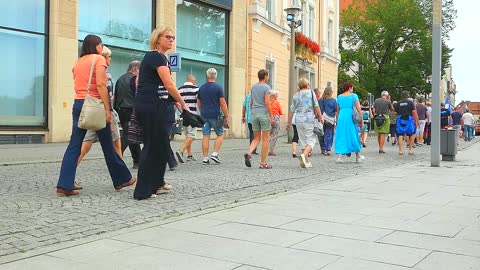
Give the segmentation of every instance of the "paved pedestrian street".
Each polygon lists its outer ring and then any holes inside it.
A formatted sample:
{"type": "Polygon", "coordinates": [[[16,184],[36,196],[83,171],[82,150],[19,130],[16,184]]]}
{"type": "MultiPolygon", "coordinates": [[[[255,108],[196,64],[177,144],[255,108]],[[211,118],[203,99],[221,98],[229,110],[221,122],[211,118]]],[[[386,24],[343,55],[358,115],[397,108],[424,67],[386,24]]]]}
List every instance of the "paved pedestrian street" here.
{"type": "MultiPolygon", "coordinates": [[[[385,155],[379,155],[375,138],[371,138],[364,152],[367,161],[356,165],[353,158],[342,164],[335,164],[335,156],[323,157],[317,149],[312,159],[313,169],[301,169],[287,144],[279,145],[278,156],[270,159],[273,169],[246,168],[242,160],[247,140],[226,140],[220,156],[223,161],[220,165],[202,165],[200,161],[180,164],[177,170],[167,172],[166,178],[174,187],[174,192],[143,201],[135,201],[132,197],[133,187],[115,193],[97,144],[78,169],[77,178],[84,188],[79,196],[64,198],[54,194],[64,145],[0,146],[2,165],[0,169],[0,269],[231,269],[242,270],[265,269],[311,269],[334,270],[344,269],[381,270],[447,270],[480,269],[480,160],[478,156],[480,144],[461,142],[457,162],[443,162],[440,168],[429,167],[429,146],[416,147],[414,156],[398,156],[398,149],[387,144],[385,155]]],[[[194,153],[199,153],[199,142],[195,141],[194,153]]],[[[126,157],[127,164],[131,167],[131,159],[126,157]]],[[[253,157],[254,164],[258,164],[258,157],[253,157]]],[[[173,148],[178,148],[179,143],[175,142],[173,148]]]]}

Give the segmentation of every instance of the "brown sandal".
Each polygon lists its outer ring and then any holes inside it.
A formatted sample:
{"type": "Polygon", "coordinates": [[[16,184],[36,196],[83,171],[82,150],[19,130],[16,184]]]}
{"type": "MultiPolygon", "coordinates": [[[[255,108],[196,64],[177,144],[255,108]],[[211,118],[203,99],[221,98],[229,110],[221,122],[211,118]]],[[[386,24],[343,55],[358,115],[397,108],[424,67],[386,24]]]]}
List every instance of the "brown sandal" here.
{"type": "Polygon", "coordinates": [[[137,179],[136,178],[132,178],[127,182],[126,182],[123,184],[114,188],[116,189],[114,190],[119,191],[124,188],[132,185],[136,183],[137,179]]]}
{"type": "Polygon", "coordinates": [[[260,164],[260,167],[258,168],[263,169],[272,169],[272,165],[271,165],[267,163],[263,163],[265,164],[260,164]]]}

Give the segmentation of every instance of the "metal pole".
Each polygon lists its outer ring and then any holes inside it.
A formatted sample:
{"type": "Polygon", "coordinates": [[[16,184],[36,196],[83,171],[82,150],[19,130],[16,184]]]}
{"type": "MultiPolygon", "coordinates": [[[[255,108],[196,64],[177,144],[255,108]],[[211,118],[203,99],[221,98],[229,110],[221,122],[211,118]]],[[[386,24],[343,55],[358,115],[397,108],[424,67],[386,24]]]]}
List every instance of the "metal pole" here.
{"type": "MultiPolygon", "coordinates": [[[[288,105],[290,106],[291,102],[292,102],[296,87],[294,86],[296,85],[295,78],[295,62],[296,58],[295,49],[295,36],[296,24],[295,20],[290,22],[291,34],[290,54],[289,69],[289,94],[288,105]]],[[[291,129],[288,133],[288,143],[291,143],[293,138],[293,129],[291,129]]]]}
{"type": "Polygon", "coordinates": [[[442,9],[441,0],[432,0],[433,8],[432,51],[432,102],[431,145],[431,167],[440,167],[440,92],[441,70],[441,63],[442,45],[441,36],[442,14],[442,9]]]}

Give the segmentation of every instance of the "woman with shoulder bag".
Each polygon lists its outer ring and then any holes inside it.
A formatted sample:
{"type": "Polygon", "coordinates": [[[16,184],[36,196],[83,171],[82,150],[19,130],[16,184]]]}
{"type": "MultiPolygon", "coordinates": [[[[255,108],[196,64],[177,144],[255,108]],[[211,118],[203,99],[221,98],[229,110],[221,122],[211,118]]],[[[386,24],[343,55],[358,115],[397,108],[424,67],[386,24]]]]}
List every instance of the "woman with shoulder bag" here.
{"type": "MultiPolygon", "coordinates": [[[[122,158],[123,156],[121,148],[120,133],[119,129],[120,123],[119,117],[117,112],[113,108],[113,95],[114,97],[113,88],[113,84],[112,75],[107,72],[107,81],[106,79],[107,86],[107,90],[109,94],[110,100],[110,107],[112,114],[112,121],[110,126],[112,134],[112,141],[114,145],[115,152],[122,158]]],[[[93,144],[99,141],[95,131],[88,130],[84,138],[79,159],[78,160],[78,165],[80,164],[86,154],[90,151],[93,144]]],[[[110,66],[112,57],[111,54],[111,50],[104,46],[103,47],[102,55],[106,61],[107,67],[110,66]]],[[[76,182],[75,184],[75,189],[82,189],[76,182]]]]}
{"type": "Polygon", "coordinates": [[[336,162],[339,163],[343,163],[342,156],[345,155],[349,156],[353,153],[356,153],[356,162],[359,163],[364,160],[364,156],[360,155],[361,148],[360,139],[358,135],[358,125],[362,130],[363,126],[363,122],[361,116],[361,108],[358,96],[353,93],[353,84],[349,82],[343,83],[343,93],[338,96],[336,136],[335,143],[335,151],[338,156],[336,162]]]}
{"type": "Polygon", "coordinates": [[[175,101],[179,103],[182,110],[188,110],[188,107],[180,95],[172,79],[168,61],[164,53],[173,48],[175,37],[171,28],[167,27],[161,27],[154,30],[150,37],[150,47],[151,51],[146,53],[141,63],[138,79],[138,92],[136,95],[134,107],[139,124],[143,126],[143,132],[144,146],[140,158],[138,173],[137,177],[138,181],[134,193],[134,199],[141,200],[154,197],[158,194],[170,192],[173,187],[169,184],[165,183],[164,178],[170,148],[169,133],[175,120],[175,115],[174,106],[175,101]]]}
{"type": "Polygon", "coordinates": [[[322,97],[319,101],[320,110],[323,112],[324,126],[323,124],[324,135],[320,143],[322,154],[326,156],[330,155],[329,151],[330,152],[333,144],[335,125],[335,114],[337,106],[336,100],[332,97],[333,91],[332,86],[327,86],[324,91],[322,97]]]}
{"type": "Polygon", "coordinates": [[[80,194],[74,188],[75,177],[77,166],[77,162],[80,155],[82,143],[87,130],[78,126],[88,125],[87,121],[88,107],[82,108],[86,99],[99,99],[103,102],[106,124],[103,128],[95,130],[102,147],[106,162],[113,184],[114,188],[118,191],[123,188],[134,184],[137,180],[132,177],[127,167],[123,161],[115,151],[112,141],[112,137],[110,125],[112,121],[112,114],[106,84],[106,69],[107,67],[105,58],[101,56],[103,45],[100,37],[93,35],[87,35],[82,45],[80,59],[78,59],[73,68],[75,95],[75,99],[72,111],[73,120],[72,133],[69,144],[64,155],[62,162],[59,179],[57,185],[57,194],[67,196],[76,195],[80,194]]]}
{"type": "Polygon", "coordinates": [[[311,168],[312,166],[311,162],[309,162],[308,156],[313,150],[316,143],[316,136],[314,132],[315,123],[315,118],[319,119],[320,122],[323,122],[323,118],[313,91],[310,87],[309,81],[305,78],[301,78],[298,83],[298,91],[293,97],[288,118],[287,130],[291,127],[293,117],[295,114],[295,121],[298,133],[300,143],[303,149],[303,153],[298,157],[302,168],[311,168]]]}

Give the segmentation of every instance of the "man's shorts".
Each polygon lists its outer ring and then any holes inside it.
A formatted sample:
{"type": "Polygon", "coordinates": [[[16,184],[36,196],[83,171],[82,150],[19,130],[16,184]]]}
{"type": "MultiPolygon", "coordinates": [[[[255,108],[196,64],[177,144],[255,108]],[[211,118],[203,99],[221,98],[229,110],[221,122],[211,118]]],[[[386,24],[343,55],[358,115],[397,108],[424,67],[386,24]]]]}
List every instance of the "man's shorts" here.
{"type": "Polygon", "coordinates": [[[397,126],[396,128],[397,136],[411,136],[415,134],[416,132],[415,122],[412,116],[408,116],[408,118],[406,119],[401,116],[398,116],[397,121],[397,126]]]}
{"type": "Polygon", "coordinates": [[[270,119],[267,113],[263,112],[252,112],[251,115],[252,128],[254,132],[257,131],[270,131],[271,129],[271,124],[270,119]]]}
{"type": "Polygon", "coordinates": [[[419,132],[423,132],[425,131],[426,121],[427,120],[419,120],[419,132]]]}
{"type": "MultiPolygon", "coordinates": [[[[119,129],[120,125],[120,122],[118,114],[114,109],[112,112],[112,121],[110,125],[112,136],[112,140],[113,142],[119,139],[120,139],[120,133],[119,129]]],[[[88,141],[94,143],[99,142],[98,137],[96,133],[96,131],[87,130],[86,134],[84,138],[83,142],[87,142],[88,141]]]]}
{"type": "Polygon", "coordinates": [[[194,127],[189,126],[185,127],[185,135],[187,138],[191,138],[195,139],[196,137],[197,132],[197,128],[195,127],[194,127]]]}
{"type": "Polygon", "coordinates": [[[218,123],[217,119],[204,119],[205,121],[205,123],[202,130],[203,135],[210,136],[212,127],[214,130],[216,135],[219,136],[223,135],[224,133],[224,131],[223,122],[220,126],[218,123]]]}

